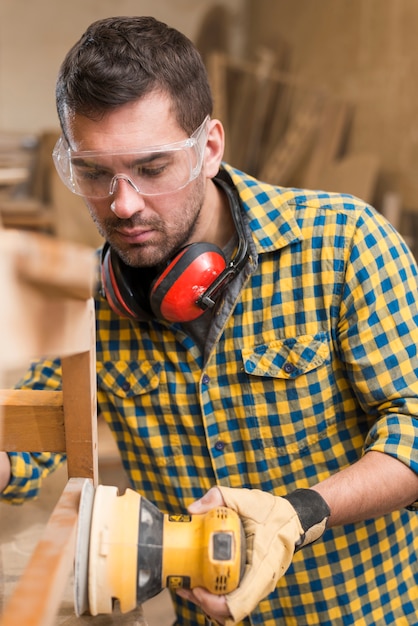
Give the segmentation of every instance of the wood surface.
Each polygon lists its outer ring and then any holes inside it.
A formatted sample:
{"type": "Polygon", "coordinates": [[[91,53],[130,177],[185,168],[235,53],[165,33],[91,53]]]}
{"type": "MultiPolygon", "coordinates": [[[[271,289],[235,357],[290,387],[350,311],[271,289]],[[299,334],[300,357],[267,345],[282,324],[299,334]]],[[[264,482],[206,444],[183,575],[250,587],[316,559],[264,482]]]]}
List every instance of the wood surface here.
{"type": "Polygon", "coordinates": [[[94,260],[91,250],[41,235],[1,230],[0,235],[0,277],[5,295],[0,312],[0,374],[9,367],[15,368],[36,357],[60,357],[62,368],[62,391],[8,389],[0,391],[0,449],[7,451],[40,452],[66,452],[69,479],[37,545],[0,618],[0,626],[56,626],[57,615],[73,566],[80,494],[86,480],[96,485],[98,479],[95,334],[95,319],[92,295],[94,271],[94,260]]]}
{"type": "Polygon", "coordinates": [[[27,626],[55,626],[57,613],[73,566],[76,533],[78,518],[78,510],[81,492],[85,479],[77,478],[71,478],[66,485],[58,502],[45,528],[44,535],[38,543],[25,570],[0,619],[0,626],[14,626],[21,624],[27,626]]]}
{"type": "Polygon", "coordinates": [[[42,391],[6,389],[0,391],[0,405],[2,409],[0,416],[0,449],[14,452],[22,450],[26,451],[49,452],[65,452],[66,448],[64,421],[63,392],[59,391],[42,391]]]}

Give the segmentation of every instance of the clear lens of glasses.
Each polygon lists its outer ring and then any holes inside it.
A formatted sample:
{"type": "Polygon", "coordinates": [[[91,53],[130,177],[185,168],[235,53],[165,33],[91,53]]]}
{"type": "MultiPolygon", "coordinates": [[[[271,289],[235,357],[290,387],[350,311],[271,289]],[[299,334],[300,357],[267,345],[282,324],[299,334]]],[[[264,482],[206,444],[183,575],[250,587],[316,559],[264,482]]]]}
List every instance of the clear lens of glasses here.
{"type": "Polygon", "coordinates": [[[105,198],[112,195],[116,190],[119,180],[126,180],[139,193],[146,195],[159,195],[176,191],[184,187],[198,176],[201,170],[207,135],[207,123],[210,117],[208,116],[190,138],[176,143],[151,147],[136,151],[94,152],[83,151],[77,152],[71,150],[63,137],[58,140],[53,152],[54,164],[63,182],[73,193],[94,199],[105,198]]]}

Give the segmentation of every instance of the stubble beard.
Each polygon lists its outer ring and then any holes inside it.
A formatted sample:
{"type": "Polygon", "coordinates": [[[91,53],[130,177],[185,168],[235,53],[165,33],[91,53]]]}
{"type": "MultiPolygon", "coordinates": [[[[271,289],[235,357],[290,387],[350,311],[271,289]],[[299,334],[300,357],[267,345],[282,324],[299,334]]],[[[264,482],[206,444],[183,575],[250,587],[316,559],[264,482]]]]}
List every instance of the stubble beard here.
{"type": "Polygon", "coordinates": [[[204,197],[204,179],[202,173],[190,185],[191,189],[184,206],[177,219],[176,223],[170,227],[165,224],[164,220],[157,215],[151,219],[144,219],[138,214],[134,214],[131,218],[121,219],[115,216],[100,222],[92,209],[88,207],[93,220],[100,234],[110,245],[126,265],[133,267],[153,267],[163,265],[174,256],[176,252],[191,241],[196,230],[203,205],[204,197]],[[135,228],[139,226],[151,228],[161,235],[143,244],[134,244],[121,246],[117,231],[121,227],[135,228]]]}

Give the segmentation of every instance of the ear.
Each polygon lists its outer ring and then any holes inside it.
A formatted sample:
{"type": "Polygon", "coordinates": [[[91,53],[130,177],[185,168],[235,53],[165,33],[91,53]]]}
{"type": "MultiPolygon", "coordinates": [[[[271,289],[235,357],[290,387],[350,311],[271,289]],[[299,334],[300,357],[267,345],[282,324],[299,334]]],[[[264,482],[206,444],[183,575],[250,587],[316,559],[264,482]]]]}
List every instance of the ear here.
{"type": "Polygon", "coordinates": [[[224,129],[222,123],[216,119],[211,119],[209,122],[209,130],[205,152],[204,163],[204,170],[207,178],[213,178],[218,172],[223,157],[225,144],[224,129]]]}

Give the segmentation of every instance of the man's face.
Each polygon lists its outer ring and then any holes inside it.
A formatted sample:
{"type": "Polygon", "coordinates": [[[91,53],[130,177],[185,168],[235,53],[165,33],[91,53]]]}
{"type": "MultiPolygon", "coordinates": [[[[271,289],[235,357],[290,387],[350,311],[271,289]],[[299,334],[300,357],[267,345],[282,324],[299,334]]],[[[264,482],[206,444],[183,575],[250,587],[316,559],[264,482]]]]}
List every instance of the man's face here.
{"type": "MultiPolygon", "coordinates": [[[[205,178],[204,171],[182,189],[172,192],[154,196],[141,195],[123,175],[129,176],[129,171],[125,172],[122,156],[116,174],[121,174],[115,184],[114,192],[111,196],[99,199],[85,198],[88,209],[99,231],[125,263],[134,266],[153,266],[162,263],[172,256],[174,252],[191,241],[199,240],[199,218],[205,195],[205,178]]],[[[160,94],[151,94],[136,102],[125,105],[97,120],[92,120],[77,114],[68,120],[68,135],[73,150],[100,152],[119,151],[128,153],[154,146],[169,144],[187,139],[187,134],[180,128],[170,107],[169,99],[160,94]]]]}

